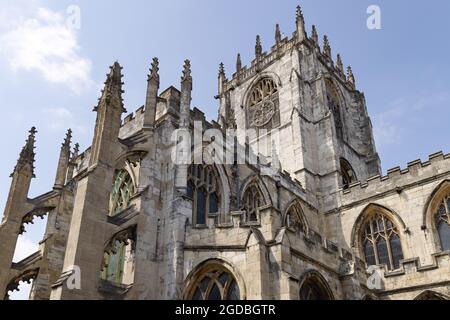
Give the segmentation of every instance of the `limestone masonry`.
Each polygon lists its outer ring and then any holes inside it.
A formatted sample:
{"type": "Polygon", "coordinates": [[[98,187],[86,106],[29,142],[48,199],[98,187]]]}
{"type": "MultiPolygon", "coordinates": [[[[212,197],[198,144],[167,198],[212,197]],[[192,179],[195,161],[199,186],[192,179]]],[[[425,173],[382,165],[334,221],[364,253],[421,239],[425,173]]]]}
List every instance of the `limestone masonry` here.
{"type": "MultiPolygon", "coordinates": [[[[53,190],[30,200],[27,194],[34,174],[34,147],[37,130],[32,128],[15,168],[0,230],[0,296],[6,300],[22,281],[33,281],[30,299],[221,299],[226,300],[249,299],[337,300],[342,299],[448,299],[450,293],[450,154],[435,153],[426,161],[412,161],[405,169],[395,168],[382,175],[364,95],[358,90],[350,66],[345,70],[340,55],[334,60],[327,36],[320,47],[316,28],[307,36],[303,14],[298,7],[296,17],[296,29],[291,38],[283,38],[278,24],[275,33],[275,43],[267,53],[262,50],[259,35],[256,40],[255,59],[246,67],[238,54],[235,73],[227,79],[223,65],[219,69],[217,98],[220,103],[218,121],[207,122],[201,110],[191,108],[192,75],[189,61],[185,62],[179,90],[172,86],[159,93],[158,59],[153,59],[148,81],[145,105],[122,119],[125,110],[122,98],[122,68],[117,62],[112,66],[95,111],[97,116],[92,144],[85,152],[71,146],[72,134],[69,130],[62,146],[53,190]],[[212,131],[224,136],[236,129],[236,145],[231,147],[231,163],[214,162],[219,150],[204,152],[204,163],[174,162],[174,155],[190,154],[190,147],[179,150],[184,138],[172,139],[174,132],[188,132],[187,142],[197,132],[212,131]],[[12,263],[18,237],[35,218],[46,215],[48,220],[45,234],[37,252],[20,262],[12,263]],[[261,141],[274,141],[277,133],[279,142],[261,148],[261,141]],[[257,134],[249,137],[241,134],[250,129],[257,134]]],[[[214,138],[192,145],[200,154],[214,138]]]]}

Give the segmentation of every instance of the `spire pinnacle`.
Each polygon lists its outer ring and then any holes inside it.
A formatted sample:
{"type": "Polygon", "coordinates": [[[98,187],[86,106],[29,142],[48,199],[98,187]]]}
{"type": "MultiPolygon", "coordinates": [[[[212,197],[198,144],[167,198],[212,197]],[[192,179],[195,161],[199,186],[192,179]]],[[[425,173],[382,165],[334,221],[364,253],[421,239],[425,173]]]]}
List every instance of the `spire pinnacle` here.
{"type": "Polygon", "coordinates": [[[318,33],[315,25],[312,25],[312,31],[311,38],[316,45],[318,45],[319,41],[318,37],[318,33]]]}
{"type": "Polygon", "coordinates": [[[34,172],[34,166],[33,166],[35,159],[35,151],[34,153],[35,145],[35,138],[37,131],[35,127],[33,126],[29,132],[29,135],[26,141],[26,143],[21,152],[17,163],[11,176],[12,177],[15,172],[20,170],[27,164],[29,164],[31,168],[31,172],[33,177],[35,177],[34,172]]]}
{"type": "Polygon", "coordinates": [[[300,42],[304,40],[305,40],[306,36],[305,27],[305,22],[301,7],[297,5],[296,14],[297,36],[297,40],[300,42]]]}
{"type": "Polygon", "coordinates": [[[190,60],[186,59],[184,62],[184,65],[181,80],[182,86],[182,90],[184,89],[188,90],[192,90],[192,84],[191,67],[190,60]]]}
{"type": "Polygon", "coordinates": [[[262,49],[261,40],[259,35],[256,36],[255,54],[256,58],[259,58],[262,54],[262,49]]]}
{"type": "Polygon", "coordinates": [[[347,71],[347,81],[351,86],[354,90],[356,86],[356,84],[355,78],[351,67],[352,66],[348,66],[347,71]]]}
{"type": "Polygon", "coordinates": [[[76,158],[77,158],[79,154],[79,150],[80,146],[79,143],[76,143],[74,147],[74,148],[71,159],[72,161],[76,158]]]}
{"type": "Polygon", "coordinates": [[[72,131],[71,129],[67,129],[69,130],[67,131],[65,139],[62,145],[62,148],[66,148],[70,150],[71,141],[72,137],[72,131]]]}
{"type": "Polygon", "coordinates": [[[344,73],[344,69],[342,60],[340,54],[337,54],[337,58],[336,62],[337,68],[339,71],[339,72],[344,73]]]}
{"type": "Polygon", "coordinates": [[[155,80],[159,82],[159,73],[158,75],[159,69],[159,61],[157,57],[154,57],[152,61],[150,72],[150,73],[148,77],[148,81],[153,80],[155,80]]]}
{"type": "Polygon", "coordinates": [[[275,38],[276,44],[279,44],[281,42],[282,38],[282,37],[279,24],[276,24],[275,33],[275,38]]]}
{"type": "Polygon", "coordinates": [[[221,75],[225,75],[225,70],[224,65],[225,64],[221,63],[219,65],[219,76],[221,75]]]}
{"type": "Polygon", "coordinates": [[[236,67],[236,71],[239,72],[241,71],[242,67],[241,55],[238,52],[237,56],[236,67]]]}
{"type": "Polygon", "coordinates": [[[104,88],[102,91],[102,95],[99,99],[99,104],[93,109],[97,112],[103,100],[109,101],[112,97],[119,101],[118,102],[123,112],[127,112],[126,111],[123,106],[123,102],[122,95],[124,92],[122,89],[123,82],[122,81],[122,68],[117,60],[113,65],[109,67],[111,73],[107,74],[107,78],[104,84],[104,88]]]}
{"type": "Polygon", "coordinates": [[[300,6],[298,5],[296,8],[296,22],[297,24],[302,23],[304,24],[304,18],[302,10],[300,6]]]}
{"type": "Polygon", "coordinates": [[[328,37],[327,35],[324,36],[323,45],[323,51],[326,57],[331,58],[331,48],[328,37]]]}

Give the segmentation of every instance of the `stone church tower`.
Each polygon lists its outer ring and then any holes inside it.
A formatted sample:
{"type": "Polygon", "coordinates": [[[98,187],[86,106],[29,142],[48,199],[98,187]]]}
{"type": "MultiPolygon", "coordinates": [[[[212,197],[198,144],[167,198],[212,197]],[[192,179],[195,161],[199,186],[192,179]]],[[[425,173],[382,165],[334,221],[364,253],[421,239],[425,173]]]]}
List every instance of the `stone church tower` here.
{"type": "Polygon", "coordinates": [[[33,281],[30,299],[288,299],[299,300],[364,299],[449,299],[450,288],[450,155],[434,153],[427,162],[412,161],[406,169],[393,168],[383,177],[363,92],[358,91],[351,67],[345,69],[340,54],[334,59],[327,36],[320,45],[316,27],[308,36],[302,11],[297,7],[295,32],[288,38],[283,38],[278,24],[275,31],[275,44],[265,53],[257,35],[254,60],[244,67],[238,54],[235,73],[228,79],[222,64],[219,69],[217,98],[220,104],[218,121],[207,122],[202,112],[190,106],[193,87],[190,61],[185,61],[179,90],[172,86],[160,92],[158,59],[154,58],[150,70],[144,106],[122,119],[125,110],[122,95],[122,68],[116,61],[111,68],[95,111],[97,115],[92,145],[83,152],[71,146],[72,134],[69,130],[62,146],[53,190],[33,199],[27,198],[34,171],[34,147],[37,130],[32,129],[12,175],[12,182],[0,230],[0,295],[6,299],[24,281],[33,281]],[[37,252],[16,264],[12,262],[18,237],[35,218],[48,214],[47,229],[37,252]]]}

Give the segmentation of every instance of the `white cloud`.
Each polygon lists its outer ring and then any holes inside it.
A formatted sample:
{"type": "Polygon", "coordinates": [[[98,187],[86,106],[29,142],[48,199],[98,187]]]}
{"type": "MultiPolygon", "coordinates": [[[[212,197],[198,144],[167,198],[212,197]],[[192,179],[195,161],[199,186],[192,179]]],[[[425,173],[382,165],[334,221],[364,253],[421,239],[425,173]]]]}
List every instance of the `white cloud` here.
{"type": "Polygon", "coordinates": [[[46,128],[47,128],[53,131],[67,130],[69,128],[80,134],[85,134],[88,132],[84,126],[76,124],[75,118],[70,110],[61,107],[59,108],[47,108],[42,110],[46,123],[47,123],[46,128]]]}
{"type": "Polygon", "coordinates": [[[0,51],[11,69],[15,72],[24,71],[28,72],[33,71],[37,72],[46,80],[51,83],[67,85],[74,93],[79,94],[85,89],[91,87],[94,83],[91,77],[92,62],[80,54],[81,48],[78,42],[77,30],[66,23],[67,18],[66,14],[41,7],[36,7],[33,11],[19,0],[19,5],[9,5],[0,16],[5,19],[0,25],[0,51]]]}

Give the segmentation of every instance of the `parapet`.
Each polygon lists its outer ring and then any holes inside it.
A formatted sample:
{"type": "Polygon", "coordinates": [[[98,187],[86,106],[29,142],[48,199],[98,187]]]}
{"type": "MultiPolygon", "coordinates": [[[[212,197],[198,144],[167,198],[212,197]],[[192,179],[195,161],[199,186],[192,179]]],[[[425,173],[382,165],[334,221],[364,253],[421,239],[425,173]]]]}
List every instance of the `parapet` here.
{"type": "Polygon", "coordinates": [[[365,194],[376,193],[378,194],[384,191],[395,190],[399,192],[419,182],[423,182],[429,179],[434,179],[437,177],[446,175],[450,173],[450,154],[444,154],[442,151],[429,155],[429,160],[424,162],[420,160],[415,160],[408,163],[407,168],[403,169],[397,167],[387,170],[386,176],[378,175],[368,178],[367,181],[361,181],[351,184],[348,189],[342,190],[344,197],[363,191],[365,194]]]}

